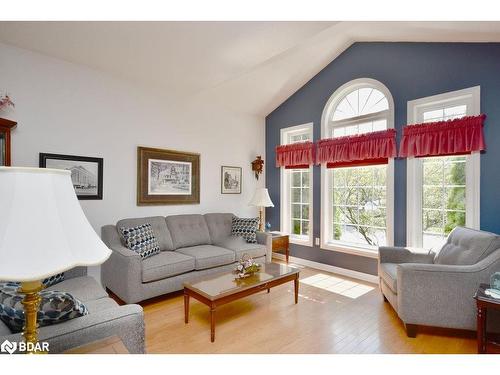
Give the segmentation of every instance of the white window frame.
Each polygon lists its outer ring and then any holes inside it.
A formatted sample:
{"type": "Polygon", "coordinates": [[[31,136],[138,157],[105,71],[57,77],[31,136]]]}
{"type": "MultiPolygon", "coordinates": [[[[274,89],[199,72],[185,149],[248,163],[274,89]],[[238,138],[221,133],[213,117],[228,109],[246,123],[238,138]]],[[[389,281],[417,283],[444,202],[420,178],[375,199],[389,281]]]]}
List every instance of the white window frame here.
{"type": "MultiPolygon", "coordinates": [[[[323,111],[321,123],[321,139],[329,138],[331,131],[331,125],[340,123],[344,126],[351,122],[358,122],[363,119],[375,120],[383,118],[387,118],[387,129],[394,128],[394,102],[391,94],[387,87],[377,80],[366,78],[361,78],[350,81],[343,85],[335,91],[326,104],[323,111]],[[356,89],[364,87],[370,87],[380,91],[384,94],[388,101],[389,109],[383,113],[363,115],[358,117],[353,121],[351,119],[335,121],[330,120],[332,115],[332,111],[339,103],[347,93],[356,89]]],[[[332,209],[331,198],[329,197],[330,187],[333,183],[333,179],[326,165],[321,164],[321,213],[321,249],[340,252],[373,258],[378,258],[378,249],[372,247],[366,246],[333,242],[328,242],[331,235],[331,223],[333,214],[332,209]]],[[[387,165],[386,186],[386,224],[387,246],[392,246],[394,242],[394,160],[390,158],[387,165]]]]}
{"type": "MultiPolygon", "coordinates": [[[[314,235],[313,230],[313,167],[312,164],[309,168],[309,235],[307,240],[298,238],[291,233],[290,191],[290,175],[284,167],[280,167],[280,184],[281,188],[280,201],[280,231],[289,234],[289,239],[290,243],[312,247],[314,235]]],[[[310,123],[302,124],[281,129],[280,138],[281,136],[281,145],[288,144],[289,137],[298,134],[307,132],[312,143],[313,139],[313,122],[310,123]]]]}
{"type": "MultiPolygon", "coordinates": [[[[423,178],[423,162],[420,158],[408,157],[407,163],[407,245],[413,247],[423,247],[422,224],[422,200],[423,178]]],[[[407,104],[407,120],[408,124],[421,123],[422,113],[431,110],[441,108],[445,105],[450,106],[467,105],[467,116],[480,115],[480,86],[476,86],[469,88],[445,93],[409,101],[407,104]]],[[[466,156],[466,226],[475,229],[480,229],[480,152],[474,152],[466,156]]]]}

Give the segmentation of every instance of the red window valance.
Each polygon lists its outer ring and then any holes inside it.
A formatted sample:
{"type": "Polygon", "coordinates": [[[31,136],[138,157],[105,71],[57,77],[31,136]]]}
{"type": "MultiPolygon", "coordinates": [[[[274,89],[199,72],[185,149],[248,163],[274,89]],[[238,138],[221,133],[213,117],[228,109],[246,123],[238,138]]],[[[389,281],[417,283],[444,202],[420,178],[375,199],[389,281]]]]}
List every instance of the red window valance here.
{"type": "Polygon", "coordinates": [[[284,167],[288,169],[297,168],[308,168],[309,166],[314,164],[315,152],[315,147],[313,142],[307,141],[309,142],[304,142],[282,145],[276,147],[276,167],[284,167]]]}
{"type": "Polygon", "coordinates": [[[399,157],[413,157],[438,156],[468,154],[474,151],[481,151],[486,149],[483,132],[483,125],[486,115],[483,114],[478,116],[471,116],[444,121],[405,126],[403,129],[403,135],[401,140],[399,157]]]}
{"type": "Polygon", "coordinates": [[[328,168],[362,165],[369,165],[387,163],[388,159],[396,157],[396,129],[386,129],[388,130],[374,132],[352,136],[346,136],[320,140],[317,144],[317,164],[321,164],[326,163],[328,168]]]}

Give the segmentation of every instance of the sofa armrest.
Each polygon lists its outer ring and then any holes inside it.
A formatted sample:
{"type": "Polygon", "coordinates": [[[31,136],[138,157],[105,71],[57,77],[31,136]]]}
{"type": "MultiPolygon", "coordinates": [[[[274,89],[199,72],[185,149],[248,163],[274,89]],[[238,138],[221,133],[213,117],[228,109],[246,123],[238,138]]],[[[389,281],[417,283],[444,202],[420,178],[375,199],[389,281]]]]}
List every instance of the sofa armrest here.
{"type": "Polygon", "coordinates": [[[492,273],[500,270],[500,250],[496,250],[486,258],[473,265],[451,265],[404,263],[398,265],[397,276],[398,314],[405,323],[418,324],[456,328],[475,329],[475,304],[473,296],[480,283],[489,283],[489,278],[492,273]]]}
{"type": "Polygon", "coordinates": [[[434,254],[427,250],[414,248],[396,247],[379,247],[379,263],[416,263],[433,264],[434,254]]]}
{"type": "Polygon", "coordinates": [[[128,303],[134,303],[140,301],[136,292],[142,282],[142,260],[140,255],[123,246],[115,226],[107,225],[102,228],[102,239],[113,252],[106,262],[101,265],[101,280],[104,286],[108,288],[116,294],[119,298],[128,303]]]}
{"type": "Polygon", "coordinates": [[[257,231],[257,243],[261,244],[266,246],[266,261],[271,263],[272,259],[272,235],[269,233],[265,232],[257,231]]]}
{"type": "MultiPolygon", "coordinates": [[[[49,342],[49,353],[60,353],[70,349],[112,336],[119,336],[130,353],[145,353],[145,334],[143,310],[141,306],[137,305],[125,305],[100,311],[62,323],[54,325],[39,328],[39,341],[45,341],[49,342]]],[[[19,333],[1,337],[3,340],[15,341],[18,342],[23,340],[22,335],[19,333]]]]}

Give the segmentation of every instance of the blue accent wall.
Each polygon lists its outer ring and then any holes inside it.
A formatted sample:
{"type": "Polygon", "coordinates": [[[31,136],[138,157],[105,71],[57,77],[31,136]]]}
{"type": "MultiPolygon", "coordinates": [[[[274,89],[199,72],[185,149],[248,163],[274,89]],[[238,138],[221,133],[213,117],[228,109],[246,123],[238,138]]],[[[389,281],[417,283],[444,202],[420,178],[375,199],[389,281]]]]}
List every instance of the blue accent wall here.
{"type": "MultiPolygon", "coordinates": [[[[500,233],[500,86],[500,43],[371,43],[355,43],[276,109],[266,117],[266,179],[270,194],[275,207],[267,209],[266,216],[274,231],[280,229],[280,169],[275,167],[275,146],[280,143],[280,129],[309,122],[314,122],[314,141],[321,138],[321,117],[324,106],[335,90],[345,83],[358,78],[370,78],[378,80],[388,87],[393,97],[395,106],[395,127],[398,132],[398,143],[407,118],[407,101],[479,85],[481,86],[481,112],[486,114],[485,133],[487,151],[481,155],[481,229],[500,233]]],[[[291,255],[310,260],[367,273],[377,274],[375,259],[303,246],[291,245],[291,255]]],[[[395,245],[406,246],[406,160],[395,160],[395,245]]],[[[313,236],[320,237],[320,167],[314,167],[313,236]]]]}

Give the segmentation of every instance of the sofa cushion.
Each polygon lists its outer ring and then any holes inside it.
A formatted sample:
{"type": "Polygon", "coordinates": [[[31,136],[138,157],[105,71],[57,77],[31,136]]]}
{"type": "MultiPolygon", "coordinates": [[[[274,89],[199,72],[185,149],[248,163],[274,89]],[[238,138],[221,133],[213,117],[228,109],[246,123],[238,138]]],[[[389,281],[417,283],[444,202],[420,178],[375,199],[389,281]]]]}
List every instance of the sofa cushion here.
{"type": "Polygon", "coordinates": [[[142,261],[142,282],[149,282],[166,278],[181,274],[195,269],[195,260],[193,257],[185,255],[176,251],[170,251],[166,252],[162,252],[159,254],[142,261]]]}
{"type": "Polygon", "coordinates": [[[221,247],[210,245],[198,245],[200,246],[188,247],[182,248],[177,250],[177,252],[187,255],[195,259],[195,269],[199,270],[230,264],[235,262],[235,252],[221,247]]]}
{"type": "Polygon", "coordinates": [[[207,224],[203,215],[194,214],[192,215],[178,215],[168,216],[166,219],[167,226],[171,234],[174,246],[175,249],[199,245],[211,245],[211,240],[207,224]]]}
{"type": "Polygon", "coordinates": [[[84,303],[88,301],[108,297],[108,295],[98,282],[92,277],[88,276],[84,276],[65,280],[44,290],[54,290],[58,291],[67,292],[71,294],[76,298],[84,303]]]}
{"type": "Polygon", "coordinates": [[[146,223],[135,227],[120,227],[119,230],[122,236],[124,241],[127,248],[139,254],[143,260],[157,254],[161,251],[157,240],[154,234],[150,223],[146,223]]]}
{"type": "Polygon", "coordinates": [[[460,227],[456,227],[449,235],[446,242],[436,256],[433,263],[447,265],[470,265],[475,264],[487,256],[500,247],[500,236],[492,233],[460,227]]]}
{"type": "Polygon", "coordinates": [[[397,294],[397,264],[393,263],[381,263],[379,267],[379,275],[389,288],[396,294],[397,294]]]}
{"type": "Polygon", "coordinates": [[[248,243],[241,237],[233,236],[226,239],[220,246],[234,251],[236,256],[236,261],[238,261],[243,257],[244,253],[253,258],[261,257],[266,255],[266,245],[248,243]]]}
{"type": "Polygon", "coordinates": [[[210,213],[204,215],[208,227],[212,243],[212,244],[217,245],[221,245],[225,241],[231,236],[232,224],[232,219],[234,215],[230,213],[210,213]]]}
{"type": "Polygon", "coordinates": [[[174,250],[173,242],[164,217],[158,216],[151,217],[137,218],[132,218],[119,220],[116,224],[116,228],[125,227],[134,227],[148,223],[150,223],[155,237],[157,240],[161,251],[170,250],[174,250]]]}
{"type": "Polygon", "coordinates": [[[244,238],[248,243],[257,243],[256,232],[258,228],[259,222],[259,218],[241,218],[233,217],[232,222],[232,230],[231,234],[234,236],[240,236],[244,238]]]}

